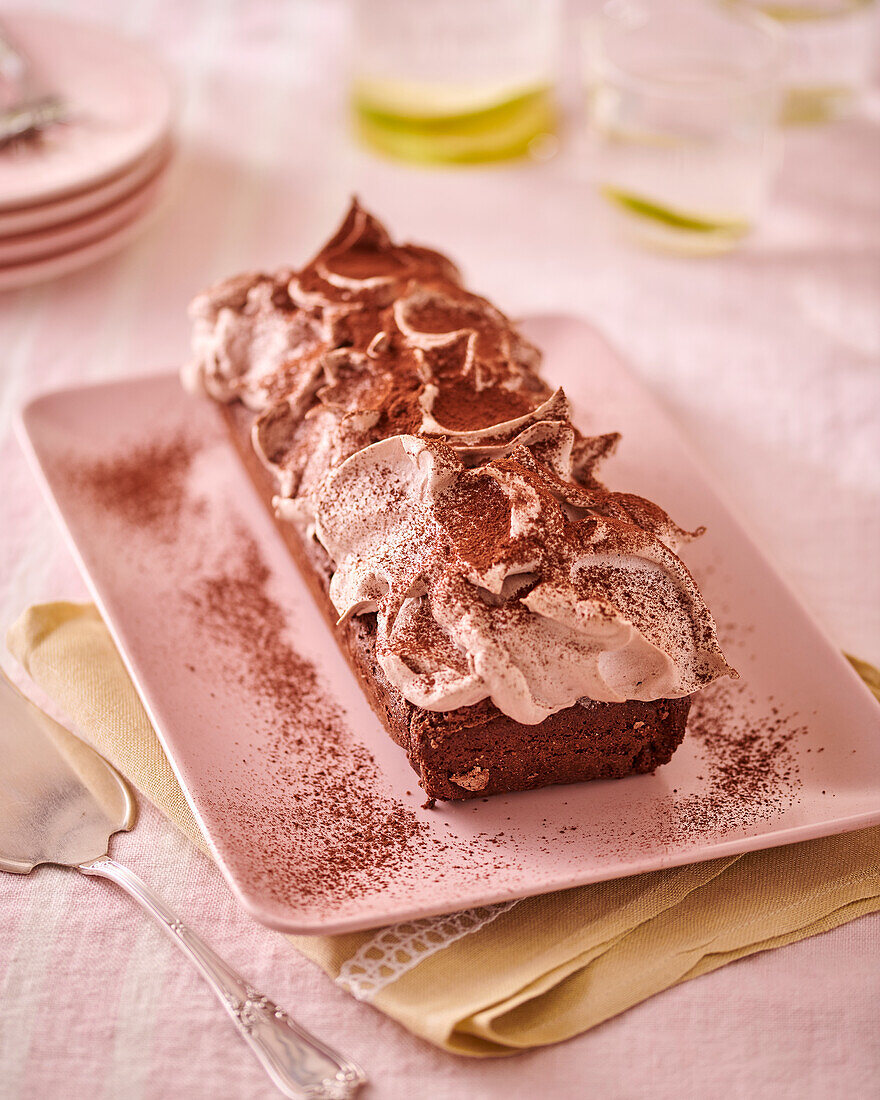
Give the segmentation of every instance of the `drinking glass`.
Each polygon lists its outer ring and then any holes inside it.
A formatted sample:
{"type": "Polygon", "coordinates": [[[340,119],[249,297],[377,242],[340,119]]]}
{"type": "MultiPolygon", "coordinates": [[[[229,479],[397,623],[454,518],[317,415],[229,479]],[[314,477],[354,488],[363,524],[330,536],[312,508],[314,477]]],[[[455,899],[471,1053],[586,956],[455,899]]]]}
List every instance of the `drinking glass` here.
{"type": "Polygon", "coordinates": [[[541,159],[552,147],[556,122],[553,96],[560,16],[560,0],[354,0],[353,11],[352,60],[353,64],[352,105],[356,128],[362,140],[375,149],[393,157],[422,162],[465,163],[531,156],[541,159]]]}
{"type": "Polygon", "coordinates": [[[782,80],[783,89],[782,118],[785,123],[816,123],[830,120],[847,113],[870,82],[877,49],[878,6],[874,0],[726,0],[742,9],[760,13],[778,22],[784,30],[785,52],[782,80]]]}
{"type": "Polygon", "coordinates": [[[589,133],[588,152],[591,175],[628,230],[647,244],[693,254],[726,251],[744,237],[759,217],[779,158],[778,99],[779,32],[769,20],[722,6],[688,0],[608,0],[601,20],[589,23],[585,36],[589,133]]]}

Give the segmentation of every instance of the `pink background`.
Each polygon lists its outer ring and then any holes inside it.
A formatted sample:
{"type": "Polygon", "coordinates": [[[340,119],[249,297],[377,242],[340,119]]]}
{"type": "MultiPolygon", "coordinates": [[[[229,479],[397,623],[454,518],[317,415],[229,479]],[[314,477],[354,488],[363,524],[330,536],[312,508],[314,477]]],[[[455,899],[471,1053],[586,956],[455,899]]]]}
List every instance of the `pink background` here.
{"type": "MultiPolygon", "coordinates": [[[[0,622],[7,623],[30,601],[85,594],[10,433],[15,410],[31,394],[57,386],[174,366],[187,349],[186,302],[204,283],[238,268],[299,261],[327,234],[354,189],[403,235],[441,245],[462,263],[471,284],[510,311],[569,310],[600,324],[689,437],[754,534],[837,644],[880,665],[880,242],[880,103],[875,93],[856,122],[789,134],[786,164],[764,226],[740,253],[719,260],[688,261],[642,253],[618,242],[566,156],[541,167],[430,173],[386,164],[356,150],[343,134],[344,7],[325,0],[174,3],[170,0],[83,0],[54,7],[105,21],[156,45],[179,77],[183,150],[171,205],[142,239],[116,258],[50,285],[0,296],[0,622]]],[[[880,916],[862,919],[825,936],[743,962],[668,992],[568,1044],[503,1062],[477,1064],[441,1054],[340,991],[282,940],[240,913],[215,869],[147,806],[140,825],[115,848],[264,991],[365,1064],[376,1096],[812,1097],[869,1095],[880,1067],[876,1006],[880,990],[880,916]]],[[[162,937],[107,885],[46,868],[28,879],[0,879],[0,1096],[255,1098],[274,1095],[200,982],[162,937]]]]}

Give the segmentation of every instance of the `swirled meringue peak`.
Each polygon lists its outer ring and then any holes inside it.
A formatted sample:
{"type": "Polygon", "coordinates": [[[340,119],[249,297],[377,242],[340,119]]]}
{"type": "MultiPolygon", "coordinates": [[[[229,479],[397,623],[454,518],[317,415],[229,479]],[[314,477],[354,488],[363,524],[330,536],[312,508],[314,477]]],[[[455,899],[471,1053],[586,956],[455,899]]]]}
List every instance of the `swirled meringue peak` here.
{"type": "Polygon", "coordinates": [[[521,723],[534,724],[583,698],[612,702],[686,696],[729,670],[717,645],[712,620],[688,571],[664,542],[660,509],[651,515],[659,530],[654,534],[633,522],[634,498],[584,490],[575,491],[521,445],[512,445],[508,455],[468,470],[450,446],[408,435],[387,438],[351,456],[329,475],[316,498],[315,533],[336,563],[329,594],[341,618],[375,611],[378,625],[377,659],[391,682],[414,704],[428,710],[451,710],[490,697],[499,709],[521,723]]]}
{"type": "Polygon", "coordinates": [[[423,247],[393,243],[384,227],[355,202],[334,237],[302,271],[244,275],[217,285],[192,303],[194,360],[184,372],[185,383],[223,401],[241,401],[256,411],[253,447],[276,481],[276,511],[322,543],[333,567],[329,594],[340,616],[376,614],[376,657],[391,683],[415,706],[444,712],[490,698],[502,712],[529,725],[582,699],[616,701],[685,696],[731,670],[720,653],[711,616],[675,549],[699,533],[681,530],[660,507],[640,497],[608,491],[596,477],[596,467],[619,442],[616,434],[584,438],[572,424],[566,395],[547,386],[538,372],[539,353],[495,306],[462,288],[459,272],[444,256],[423,247]]]}

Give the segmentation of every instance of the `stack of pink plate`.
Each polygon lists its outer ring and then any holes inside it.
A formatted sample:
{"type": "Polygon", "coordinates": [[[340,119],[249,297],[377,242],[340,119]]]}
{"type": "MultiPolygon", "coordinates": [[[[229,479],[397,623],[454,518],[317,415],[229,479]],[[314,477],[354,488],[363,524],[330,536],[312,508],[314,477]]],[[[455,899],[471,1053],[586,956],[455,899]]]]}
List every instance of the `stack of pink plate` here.
{"type": "Polygon", "coordinates": [[[0,151],[0,290],[12,289],[66,274],[107,256],[128,243],[145,224],[166,190],[173,149],[174,94],[167,73],[145,49],[111,31],[45,13],[3,15],[2,33],[24,57],[41,86],[63,97],[66,119],[32,140],[0,151]]]}

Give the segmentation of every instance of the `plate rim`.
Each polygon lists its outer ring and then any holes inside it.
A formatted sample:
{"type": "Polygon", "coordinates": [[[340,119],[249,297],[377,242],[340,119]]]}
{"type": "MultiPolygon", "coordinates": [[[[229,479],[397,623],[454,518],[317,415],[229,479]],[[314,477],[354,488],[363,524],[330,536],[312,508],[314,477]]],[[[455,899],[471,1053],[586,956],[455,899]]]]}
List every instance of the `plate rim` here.
{"type": "Polygon", "coordinates": [[[13,210],[0,210],[0,239],[6,240],[32,233],[53,230],[91,216],[125,199],[169,169],[178,152],[178,140],[172,131],[165,135],[128,169],[116,174],[104,181],[62,198],[20,207],[13,210]],[[43,222],[41,214],[50,219],[43,222]]]}
{"type": "Polygon", "coordinates": [[[172,196],[175,185],[175,164],[169,163],[149,186],[155,185],[155,193],[151,201],[129,218],[104,235],[80,245],[45,256],[15,264],[0,266],[0,294],[11,293],[42,283],[64,278],[92,265],[110,259],[127,246],[131,244],[163,214],[172,196]]]}
{"type": "Polygon", "coordinates": [[[136,185],[131,191],[108,204],[80,217],[41,229],[0,238],[0,272],[26,267],[74,253],[106,239],[144,215],[157,203],[166,183],[169,166],[167,161],[145,180],[136,185]],[[38,250],[37,255],[3,260],[4,251],[9,247],[17,245],[26,249],[30,245],[38,250]],[[85,236],[78,239],[79,233],[85,236]]]}

